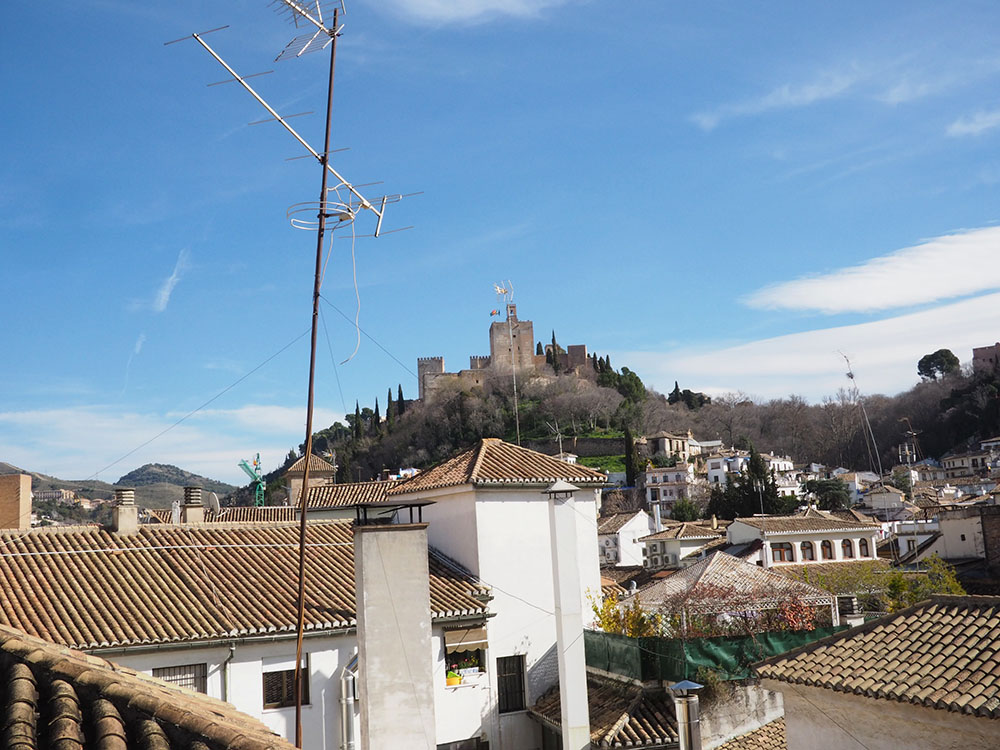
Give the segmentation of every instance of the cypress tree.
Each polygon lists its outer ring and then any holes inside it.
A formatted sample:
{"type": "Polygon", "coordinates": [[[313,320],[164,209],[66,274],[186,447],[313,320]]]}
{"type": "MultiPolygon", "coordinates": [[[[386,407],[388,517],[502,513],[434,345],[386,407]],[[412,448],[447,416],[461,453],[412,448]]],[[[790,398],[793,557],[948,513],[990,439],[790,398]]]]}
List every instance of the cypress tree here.
{"type": "Polygon", "coordinates": [[[359,404],[356,400],[356,407],[353,428],[353,436],[356,440],[361,438],[361,416],[359,404]]]}
{"type": "Polygon", "coordinates": [[[541,343],[542,342],[538,341],[536,347],[536,356],[539,356],[544,354],[543,348],[541,343]]]}
{"type": "Polygon", "coordinates": [[[397,415],[402,416],[405,410],[405,403],[402,390],[401,384],[399,384],[398,387],[396,407],[397,407],[397,415]]]}
{"type": "Polygon", "coordinates": [[[387,396],[386,419],[386,425],[387,431],[391,432],[393,427],[394,417],[394,403],[393,401],[391,388],[389,386],[387,396]]]}
{"type": "Polygon", "coordinates": [[[379,405],[377,397],[375,401],[374,415],[372,419],[372,428],[371,430],[372,434],[378,434],[381,430],[381,422],[379,409],[379,405]]]}

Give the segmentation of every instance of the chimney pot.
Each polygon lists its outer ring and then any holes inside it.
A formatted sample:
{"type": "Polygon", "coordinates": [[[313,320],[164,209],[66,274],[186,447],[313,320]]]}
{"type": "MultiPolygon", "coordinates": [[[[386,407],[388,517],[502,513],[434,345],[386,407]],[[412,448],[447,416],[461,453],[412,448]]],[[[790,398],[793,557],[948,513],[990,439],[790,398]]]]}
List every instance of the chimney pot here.
{"type": "Polygon", "coordinates": [[[135,505],[135,488],[117,487],[114,490],[114,498],[117,505],[135,505]]]}
{"type": "Polygon", "coordinates": [[[202,505],[202,488],[198,486],[186,486],[183,488],[184,494],[184,505],[202,505]]]}
{"type": "Polygon", "coordinates": [[[115,506],[112,513],[114,533],[121,535],[130,535],[135,534],[139,531],[138,509],[135,503],[135,488],[117,487],[114,490],[115,506]]]}
{"type": "Polygon", "coordinates": [[[205,520],[205,511],[201,498],[202,488],[194,486],[186,486],[184,489],[184,503],[181,508],[181,523],[203,523],[205,520]]]}

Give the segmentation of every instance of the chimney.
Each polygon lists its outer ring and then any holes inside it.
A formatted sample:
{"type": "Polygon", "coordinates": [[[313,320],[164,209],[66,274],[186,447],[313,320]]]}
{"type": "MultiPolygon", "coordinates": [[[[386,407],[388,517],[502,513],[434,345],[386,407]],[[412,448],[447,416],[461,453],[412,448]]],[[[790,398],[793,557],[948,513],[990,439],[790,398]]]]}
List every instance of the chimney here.
{"type": "Polygon", "coordinates": [[[201,496],[202,488],[195,486],[184,486],[184,503],[181,508],[181,523],[186,524],[204,523],[205,519],[205,512],[201,496]]]}
{"type": "Polygon", "coordinates": [[[362,749],[404,747],[416,750],[436,750],[434,696],[440,688],[436,687],[431,642],[427,523],[371,524],[361,521],[354,526],[354,553],[357,632],[360,662],[357,679],[360,695],[360,732],[362,749]],[[400,680],[400,665],[406,665],[405,679],[400,680]]]}
{"type": "Polygon", "coordinates": [[[130,535],[135,534],[139,531],[138,510],[135,504],[135,488],[123,488],[115,487],[114,492],[115,506],[112,513],[114,533],[121,535],[130,535]]]}
{"type": "Polygon", "coordinates": [[[718,520],[716,514],[713,513],[712,516],[711,523],[711,527],[714,531],[718,529],[718,520]]]}
{"type": "Polygon", "coordinates": [[[657,503],[653,504],[654,532],[655,534],[663,530],[661,512],[661,507],[658,501],[657,503]]]}
{"type": "Polygon", "coordinates": [[[390,469],[384,467],[381,472],[380,481],[388,481],[390,478],[390,469]]]}
{"type": "Polygon", "coordinates": [[[10,474],[0,476],[0,529],[7,529],[28,530],[31,526],[31,476],[26,474],[10,474]]]}
{"type": "Polygon", "coordinates": [[[699,700],[696,691],[704,686],[692,681],[684,680],[669,687],[674,703],[679,741],[679,750],[701,750],[701,738],[699,700]]]}

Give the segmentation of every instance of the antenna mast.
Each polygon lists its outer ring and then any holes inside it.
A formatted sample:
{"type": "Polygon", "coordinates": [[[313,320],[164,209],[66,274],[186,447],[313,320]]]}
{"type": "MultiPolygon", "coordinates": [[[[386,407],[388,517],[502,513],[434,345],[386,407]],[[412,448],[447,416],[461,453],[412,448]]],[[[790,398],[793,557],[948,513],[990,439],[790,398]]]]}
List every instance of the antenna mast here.
{"type": "Polygon", "coordinates": [[[846,354],[840,352],[841,356],[844,358],[848,368],[846,375],[852,382],[853,388],[853,394],[859,405],[863,416],[865,427],[864,433],[866,445],[868,445],[870,439],[870,453],[874,453],[874,458],[877,466],[880,481],[884,480],[881,460],[875,439],[859,388],[849,359],[846,354]]]}
{"type": "Polygon", "coordinates": [[[503,300],[508,328],[510,352],[511,354],[511,369],[513,388],[513,397],[516,433],[516,442],[519,447],[521,443],[519,423],[519,414],[516,373],[515,350],[513,344],[512,323],[510,313],[510,306],[513,298],[512,283],[508,280],[505,286],[498,284],[493,285],[499,298],[503,300]]]}

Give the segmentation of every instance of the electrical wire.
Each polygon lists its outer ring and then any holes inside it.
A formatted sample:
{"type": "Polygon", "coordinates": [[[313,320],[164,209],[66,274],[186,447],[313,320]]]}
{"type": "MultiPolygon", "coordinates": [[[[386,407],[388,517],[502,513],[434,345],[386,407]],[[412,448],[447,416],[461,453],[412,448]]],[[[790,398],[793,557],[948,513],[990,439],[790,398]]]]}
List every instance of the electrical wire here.
{"type": "Polygon", "coordinates": [[[346,403],[342,389],[342,385],[339,376],[339,370],[333,354],[331,341],[325,317],[322,308],[319,308],[320,318],[323,328],[334,372],[338,390],[344,413],[347,414],[347,408],[346,403]]]}
{"type": "MultiPolygon", "coordinates": [[[[358,331],[371,341],[387,355],[404,369],[408,373],[415,378],[418,378],[417,374],[393,354],[366,331],[358,325],[358,331]]],[[[322,300],[346,320],[349,322],[353,322],[350,317],[337,307],[334,303],[324,296],[320,295],[322,300]]]]}
{"type": "Polygon", "coordinates": [[[197,407],[149,439],[129,451],[82,481],[96,479],[101,474],[155,441],[181,424],[211,404],[255,373],[281,354],[310,332],[309,328],[297,336],[276,352],[252,369],[197,407]]]}

